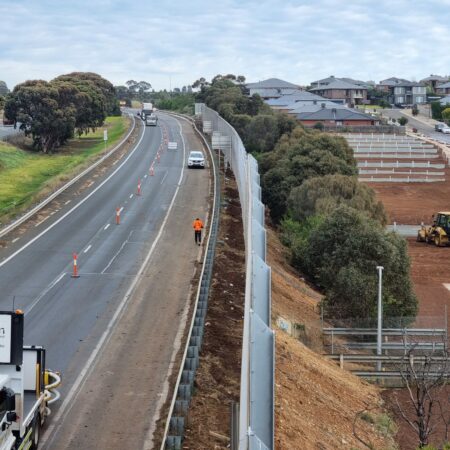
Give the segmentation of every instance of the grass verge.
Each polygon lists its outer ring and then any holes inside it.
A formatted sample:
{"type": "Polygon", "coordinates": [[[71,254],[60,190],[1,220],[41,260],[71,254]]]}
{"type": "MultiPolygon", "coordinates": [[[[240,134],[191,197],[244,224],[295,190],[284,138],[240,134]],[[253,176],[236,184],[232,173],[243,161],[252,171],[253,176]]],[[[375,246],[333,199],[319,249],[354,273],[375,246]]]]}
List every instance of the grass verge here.
{"type": "Polygon", "coordinates": [[[0,225],[28,207],[63,181],[67,180],[94,160],[97,156],[105,151],[105,145],[103,139],[103,129],[108,128],[108,140],[106,150],[117,144],[127,131],[129,126],[129,119],[125,117],[110,117],[106,119],[105,126],[79,138],[70,141],[56,154],[50,155],[25,151],[4,142],[0,142],[0,225]]]}

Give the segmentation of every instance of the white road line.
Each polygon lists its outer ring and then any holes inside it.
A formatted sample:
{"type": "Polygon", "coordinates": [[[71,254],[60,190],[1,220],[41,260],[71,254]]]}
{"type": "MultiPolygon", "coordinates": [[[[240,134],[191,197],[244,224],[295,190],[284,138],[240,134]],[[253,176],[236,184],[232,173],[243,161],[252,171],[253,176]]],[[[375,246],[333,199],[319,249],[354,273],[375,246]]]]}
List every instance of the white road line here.
{"type": "MultiPolygon", "coordinates": [[[[128,236],[128,238],[124,241],[119,249],[115,254],[110,260],[107,265],[101,272],[101,274],[104,274],[106,271],[112,264],[119,254],[120,254],[124,247],[128,242],[128,240],[130,236],[128,236]]],[[[131,233],[130,234],[131,236],[131,233]]]]}
{"type": "Polygon", "coordinates": [[[64,204],[66,205],[70,203],[71,201],[72,200],[67,200],[64,204]]]}
{"type": "Polygon", "coordinates": [[[119,209],[119,213],[121,213],[123,211],[124,207],[122,207],[119,209]]]}
{"type": "Polygon", "coordinates": [[[25,315],[29,314],[32,310],[47,293],[60,281],[62,280],[66,273],[64,272],[63,272],[51,283],[47,287],[40,295],[36,298],[30,306],[25,312],[25,315]]]}
{"type": "Polygon", "coordinates": [[[106,230],[110,227],[110,223],[108,223],[104,228],[104,230],[106,230]]]}
{"type": "MultiPolygon", "coordinates": [[[[37,240],[44,235],[87,201],[91,197],[119,171],[133,155],[137,150],[145,134],[145,128],[140,138],[132,152],[129,153],[129,154],[119,167],[118,167],[101,183],[85,197],[68,211],[53,223],[19,249],[1,262],[0,263],[0,267],[1,267],[8,263],[12,259],[23,251],[37,240]]],[[[71,201],[69,200],[66,204],[71,201]]]]}
{"type": "MultiPolygon", "coordinates": [[[[167,221],[177,196],[184,173],[184,166],[183,164],[179,181],[171,202],[170,206],[160,227],[157,235],[150,249],[137,274],[115,312],[108,325],[86,363],[81,370],[78,376],[65,398],[54,418],[41,438],[41,445],[48,441],[49,436],[55,436],[54,429],[57,424],[62,425],[64,419],[74,404],[77,396],[82,391],[82,387],[86,380],[87,376],[95,367],[97,356],[104,345],[109,339],[114,328],[131,296],[151,257],[166,227],[167,221]]],[[[183,136],[183,156],[186,157],[183,136]]],[[[154,434],[152,429],[151,432],[150,437],[154,434]]]]}
{"type": "Polygon", "coordinates": [[[448,290],[450,291],[450,283],[443,283],[444,287],[448,290]]]}
{"type": "Polygon", "coordinates": [[[92,245],[91,244],[89,245],[88,246],[84,251],[84,253],[86,253],[91,249],[92,245]]]}
{"type": "MultiPolygon", "coordinates": [[[[34,227],[37,227],[47,220],[49,217],[48,215],[47,217],[46,217],[42,220],[34,225],[36,226],[34,227]]],[[[1,264],[0,266],[1,268],[1,264]]]]}
{"type": "Polygon", "coordinates": [[[131,194],[129,198],[132,199],[133,198],[133,194],[131,194]]]}
{"type": "Polygon", "coordinates": [[[144,178],[147,178],[148,175],[146,175],[148,174],[144,175],[144,178]]]}
{"type": "Polygon", "coordinates": [[[18,242],[17,241],[21,238],[18,237],[14,239],[13,238],[12,243],[18,242]]]}
{"type": "Polygon", "coordinates": [[[167,176],[168,172],[168,170],[167,170],[164,175],[162,180],[160,184],[162,185],[164,181],[167,176]]]}

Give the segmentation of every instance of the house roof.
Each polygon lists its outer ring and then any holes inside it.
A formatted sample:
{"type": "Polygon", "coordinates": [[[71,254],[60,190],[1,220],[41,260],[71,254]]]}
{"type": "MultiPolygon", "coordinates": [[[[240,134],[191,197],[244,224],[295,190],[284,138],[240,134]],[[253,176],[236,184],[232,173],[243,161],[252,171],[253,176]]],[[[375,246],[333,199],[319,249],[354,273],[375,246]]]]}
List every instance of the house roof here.
{"type": "Polygon", "coordinates": [[[395,77],[393,77],[380,81],[379,85],[391,86],[395,86],[399,84],[400,83],[405,83],[405,82],[409,83],[409,81],[408,80],[395,77]]]}
{"type": "Polygon", "coordinates": [[[450,104],[450,96],[446,96],[439,100],[439,101],[441,104],[442,105],[450,104]]]}
{"type": "Polygon", "coordinates": [[[275,78],[271,78],[269,79],[257,82],[250,83],[246,83],[245,87],[253,89],[266,88],[279,88],[284,89],[288,88],[295,89],[299,89],[299,86],[289,82],[279,79],[275,78]]]}
{"type": "Polygon", "coordinates": [[[351,83],[349,83],[340,79],[333,79],[335,80],[329,83],[330,84],[322,85],[318,85],[317,87],[310,89],[311,93],[313,91],[318,91],[336,89],[358,89],[356,90],[366,89],[366,87],[351,83]]]}
{"type": "Polygon", "coordinates": [[[436,86],[436,88],[441,88],[446,89],[450,88],[450,80],[449,82],[439,85],[436,86]]]}
{"type": "Polygon", "coordinates": [[[344,78],[337,78],[333,76],[330,76],[330,77],[319,80],[317,80],[311,83],[312,86],[325,85],[327,85],[336,81],[337,80],[356,85],[361,86],[367,87],[370,83],[364,82],[366,81],[357,80],[350,78],[342,77],[344,78]]]}
{"type": "Polygon", "coordinates": [[[317,101],[316,103],[310,102],[298,102],[288,106],[287,108],[290,114],[296,114],[310,112],[315,112],[323,108],[328,109],[347,109],[346,105],[333,103],[334,102],[323,100],[325,101],[317,101]]]}
{"type": "Polygon", "coordinates": [[[286,94],[293,94],[293,93],[298,91],[297,89],[293,89],[271,88],[253,88],[251,89],[255,92],[252,92],[258,94],[262,97],[265,98],[278,98],[286,94]]]}
{"type": "Polygon", "coordinates": [[[318,120],[341,121],[346,120],[375,121],[374,117],[368,115],[347,107],[341,108],[324,108],[320,107],[319,109],[313,112],[302,112],[294,115],[300,120],[318,120]]]}
{"type": "Polygon", "coordinates": [[[430,76],[421,80],[421,82],[425,83],[429,81],[439,81],[444,82],[448,81],[448,77],[444,77],[437,75],[435,75],[431,74],[430,76]]]}
{"type": "Polygon", "coordinates": [[[281,97],[274,99],[267,100],[266,103],[270,106],[287,106],[293,104],[297,102],[312,102],[316,100],[324,100],[324,98],[316,94],[306,91],[297,91],[294,93],[286,95],[282,95],[281,97]]]}

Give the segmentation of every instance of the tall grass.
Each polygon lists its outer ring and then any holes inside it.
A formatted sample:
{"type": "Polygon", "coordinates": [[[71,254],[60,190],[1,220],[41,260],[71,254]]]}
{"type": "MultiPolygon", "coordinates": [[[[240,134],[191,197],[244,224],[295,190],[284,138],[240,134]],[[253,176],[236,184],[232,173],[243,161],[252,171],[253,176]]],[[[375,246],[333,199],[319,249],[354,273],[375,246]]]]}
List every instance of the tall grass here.
{"type": "MultiPolygon", "coordinates": [[[[59,153],[51,155],[33,153],[22,150],[0,141],[0,223],[10,218],[36,201],[59,183],[68,178],[89,162],[105,149],[103,138],[103,128],[102,128],[76,139],[71,140],[68,144],[61,148],[59,153]]],[[[128,119],[123,117],[111,117],[106,119],[106,127],[108,131],[108,147],[112,146],[120,140],[128,129],[128,119]]]]}

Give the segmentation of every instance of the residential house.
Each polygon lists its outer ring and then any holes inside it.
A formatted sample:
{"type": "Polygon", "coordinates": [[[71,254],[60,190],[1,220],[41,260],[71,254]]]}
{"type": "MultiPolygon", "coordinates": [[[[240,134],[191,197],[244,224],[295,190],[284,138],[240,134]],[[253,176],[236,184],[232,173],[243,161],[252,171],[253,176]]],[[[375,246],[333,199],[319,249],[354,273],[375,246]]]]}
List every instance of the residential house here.
{"type": "Polygon", "coordinates": [[[307,91],[296,91],[294,94],[284,95],[278,98],[274,98],[266,100],[265,102],[274,109],[281,110],[289,110],[291,106],[296,105],[299,103],[311,103],[319,101],[324,101],[325,99],[318,95],[311,93],[307,91]]]}
{"type": "Polygon", "coordinates": [[[389,93],[388,101],[392,104],[404,106],[406,105],[421,104],[426,103],[427,99],[426,94],[426,87],[424,83],[418,82],[413,82],[403,79],[394,77],[381,81],[377,87],[377,88],[389,93]]]}
{"type": "Polygon", "coordinates": [[[313,82],[312,85],[315,86],[310,89],[311,92],[331,100],[340,100],[350,106],[367,103],[367,86],[351,83],[335,77],[330,77],[326,79],[313,82]]]}
{"type": "Polygon", "coordinates": [[[254,94],[258,94],[264,99],[278,98],[284,95],[292,94],[300,90],[300,86],[275,78],[271,78],[263,81],[252,83],[246,83],[245,86],[248,89],[250,97],[254,94]]]}
{"type": "Polygon", "coordinates": [[[439,84],[447,83],[445,82],[449,81],[449,77],[444,77],[437,75],[435,75],[431,74],[430,76],[421,80],[421,84],[422,83],[430,87],[433,92],[436,92],[436,89],[439,84]]]}
{"type": "Polygon", "coordinates": [[[374,86],[374,82],[367,82],[350,78],[343,77],[339,78],[337,78],[333,75],[332,75],[327,78],[321,79],[322,80],[317,80],[311,83],[311,88],[318,88],[316,87],[327,85],[337,80],[339,80],[352,84],[367,88],[374,86]]]}
{"type": "Polygon", "coordinates": [[[442,84],[438,85],[436,89],[436,93],[439,94],[443,94],[445,95],[450,94],[450,80],[449,82],[442,84]]]}
{"type": "Polygon", "coordinates": [[[356,127],[363,126],[373,126],[379,124],[379,120],[370,115],[362,113],[356,110],[343,105],[339,105],[329,101],[313,103],[300,105],[288,112],[298,120],[305,126],[312,127],[317,123],[321,123],[325,126],[337,127],[348,126],[356,127]]]}

